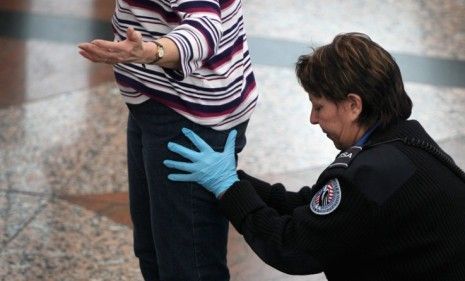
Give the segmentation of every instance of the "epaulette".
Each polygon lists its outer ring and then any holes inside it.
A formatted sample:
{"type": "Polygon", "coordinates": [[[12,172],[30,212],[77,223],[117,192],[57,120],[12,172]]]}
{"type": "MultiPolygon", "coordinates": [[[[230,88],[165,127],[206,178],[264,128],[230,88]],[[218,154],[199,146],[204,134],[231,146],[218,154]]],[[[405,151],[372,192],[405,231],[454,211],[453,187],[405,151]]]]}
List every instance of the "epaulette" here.
{"type": "Polygon", "coordinates": [[[348,149],[340,153],[336,158],[333,163],[332,163],[325,169],[336,168],[347,168],[356,156],[361,152],[363,148],[360,146],[353,146],[348,149]]]}

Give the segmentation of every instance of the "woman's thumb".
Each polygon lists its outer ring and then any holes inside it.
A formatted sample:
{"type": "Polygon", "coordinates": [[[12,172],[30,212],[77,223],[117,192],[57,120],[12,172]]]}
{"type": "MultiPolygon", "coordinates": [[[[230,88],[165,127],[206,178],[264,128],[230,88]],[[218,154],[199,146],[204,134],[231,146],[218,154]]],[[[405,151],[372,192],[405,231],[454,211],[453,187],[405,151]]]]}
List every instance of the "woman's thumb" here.
{"type": "Polygon", "coordinates": [[[139,41],[141,40],[141,36],[140,32],[135,31],[133,27],[129,27],[127,30],[127,39],[131,41],[139,41]]]}

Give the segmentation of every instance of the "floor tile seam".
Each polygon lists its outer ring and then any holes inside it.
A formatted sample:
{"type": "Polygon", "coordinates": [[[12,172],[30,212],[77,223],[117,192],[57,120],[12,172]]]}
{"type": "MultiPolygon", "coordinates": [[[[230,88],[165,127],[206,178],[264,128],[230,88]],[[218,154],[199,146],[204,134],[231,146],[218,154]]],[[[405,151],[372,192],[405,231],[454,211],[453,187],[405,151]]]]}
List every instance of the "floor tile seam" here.
{"type": "Polygon", "coordinates": [[[104,214],[100,212],[97,212],[93,210],[85,208],[80,205],[61,198],[58,196],[51,197],[45,202],[39,206],[39,207],[29,219],[23,224],[21,228],[16,231],[5,243],[1,243],[3,244],[0,250],[0,254],[4,252],[8,245],[22,233],[46,208],[52,204],[56,204],[59,202],[63,202],[73,205],[73,207],[81,209],[90,212],[95,216],[102,218],[108,219],[112,223],[131,229],[130,227],[125,224],[117,222],[104,214]]]}
{"type": "Polygon", "coordinates": [[[17,194],[29,196],[34,197],[47,197],[51,198],[54,196],[53,193],[54,192],[36,192],[25,190],[21,190],[13,188],[3,189],[0,188],[0,192],[8,193],[13,194],[17,194]]]}
{"type": "Polygon", "coordinates": [[[0,250],[0,254],[5,251],[5,250],[10,243],[16,238],[36,219],[38,215],[42,213],[52,200],[51,198],[45,202],[38,207],[38,208],[30,218],[22,225],[20,229],[19,229],[5,242],[3,246],[0,250]]]}
{"type": "Polygon", "coordinates": [[[6,176],[6,180],[7,188],[0,188],[0,192],[21,194],[31,196],[40,197],[47,196],[47,195],[51,197],[53,196],[53,191],[47,192],[35,192],[31,190],[33,187],[29,185],[25,186],[23,184],[23,189],[11,188],[12,182],[15,182],[10,179],[11,176],[7,171],[6,176]]]}
{"type": "MultiPolygon", "coordinates": [[[[104,207],[103,208],[96,210],[92,210],[98,213],[106,213],[114,208],[123,207],[125,207],[129,204],[126,202],[119,202],[106,199],[100,199],[96,200],[91,200],[94,202],[102,205],[104,207]]],[[[80,205],[78,201],[73,200],[73,199],[65,195],[59,195],[56,197],[60,200],[64,200],[64,201],[72,203],[73,205],[77,205],[82,207],[82,205],[80,205]]],[[[96,194],[87,194],[82,196],[88,197],[92,197],[93,195],[98,196],[100,193],[96,194]]],[[[80,197],[80,195],[73,195],[73,197],[80,197]]],[[[84,208],[87,209],[89,208],[84,208]]]]}
{"type": "MultiPolygon", "coordinates": [[[[108,216],[101,210],[96,211],[96,210],[86,208],[74,202],[67,200],[66,199],[59,196],[58,196],[54,198],[53,203],[60,201],[73,206],[73,207],[81,209],[90,212],[99,218],[103,218],[107,219],[113,223],[118,225],[121,226],[128,227],[126,228],[131,229],[129,226],[123,223],[120,223],[112,219],[108,216]]],[[[108,206],[102,209],[106,211],[114,207],[113,204],[105,204],[108,206]]],[[[120,205],[125,205],[123,204],[122,204],[120,205]]]]}

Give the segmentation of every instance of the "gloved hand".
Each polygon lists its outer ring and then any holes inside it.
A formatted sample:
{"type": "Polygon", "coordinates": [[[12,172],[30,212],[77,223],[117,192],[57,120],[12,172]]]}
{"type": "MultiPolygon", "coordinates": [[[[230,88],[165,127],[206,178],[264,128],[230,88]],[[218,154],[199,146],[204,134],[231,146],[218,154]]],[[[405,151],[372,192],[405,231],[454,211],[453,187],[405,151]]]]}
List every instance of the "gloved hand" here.
{"type": "Polygon", "coordinates": [[[223,152],[215,152],[205,141],[192,131],[184,127],[182,131],[185,135],[198,148],[199,152],[187,148],[178,144],[172,142],[168,143],[168,149],[178,154],[191,161],[192,163],[169,160],[163,162],[165,166],[183,171],[189,173],[183,174],[169,174],[168,179],[175,181],[190,181],[197,182],[208,190],[214,193],[217,198],[228,189],[231,187],[234,182],[239,181],[236,170],[235,151],[235,143],[237,131],[233,129],[229,134],[223,152]]]}

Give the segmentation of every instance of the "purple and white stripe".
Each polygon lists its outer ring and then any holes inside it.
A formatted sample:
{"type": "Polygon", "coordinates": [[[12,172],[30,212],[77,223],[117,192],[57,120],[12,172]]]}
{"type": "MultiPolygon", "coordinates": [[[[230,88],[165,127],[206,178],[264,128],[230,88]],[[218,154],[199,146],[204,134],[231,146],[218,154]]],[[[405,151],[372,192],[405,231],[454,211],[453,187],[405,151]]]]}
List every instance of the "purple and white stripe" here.
{"type": "Polygon", "coordinates": [[[165,36],[173,40],[179,49],[181,61],[181,69],[176,71],[162,68],[152,65],[128,64],[118,64],[114,67],[116,80],[127,103],[139,103],[152,98],[170,107],[194,122],[220,130],[228,129],[249,119],[255,107],[258,96],[244,29],[241,0],[152,0],[117,0],[115,11],[112,22],[116,40],[124,40],[127,28],[131,26],[142,33],[144,40],[149,41],[165,36]]]}

